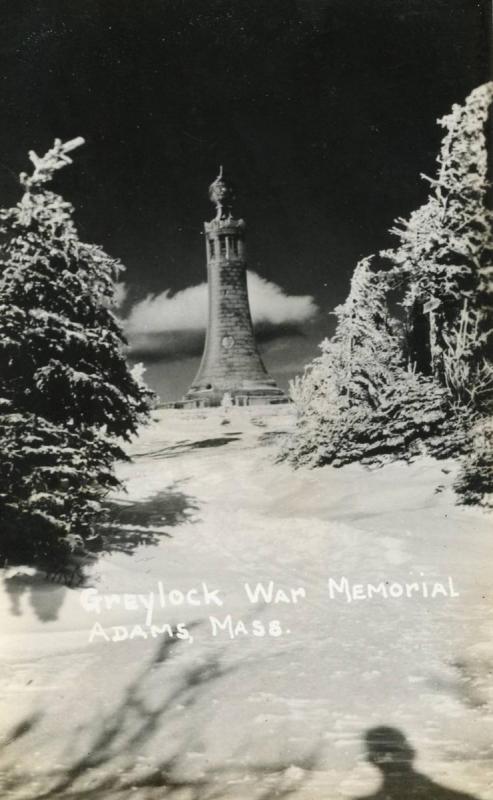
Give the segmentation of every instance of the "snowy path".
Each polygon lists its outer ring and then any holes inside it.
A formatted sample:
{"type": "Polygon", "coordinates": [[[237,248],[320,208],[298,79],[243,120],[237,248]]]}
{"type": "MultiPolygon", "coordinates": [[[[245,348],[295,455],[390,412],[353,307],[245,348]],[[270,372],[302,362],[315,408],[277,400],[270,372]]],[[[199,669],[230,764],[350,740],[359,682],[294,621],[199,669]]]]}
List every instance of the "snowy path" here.
{"type": "MultiPolygon", "coordinates": [[[[287,464],[274,464],[275,444],[268,444],[268,434],[289,424],[288,414],[265,417],[265,428],[254,425],[255,415],[237,411],[228,426],[221,426],[219,413],[204,419],[181,412],[160,412],[161,421],[145,431],[132,448],[135,461],[120,470],[128,484],[125,518],[129,527],[161,528],[155,543],[134,548],[130,531],[121,551],[103,556],[94,568],[89,583],[101,595],[154,592],[157,603],[159,580],[168,605],[154,608],[152,624],[186,625],[194,642],[151,633],[142,602],[137,611],[116,605],[97,614],[82,608],[83,591],[46,583],[37,576],[14,577],[5,573],[0,598],[2,637],[1,693],[3,798],[49,798],[259,798],[291,796],[302,799],[353,798],[378,791],[379,774],[365,759],[363,739],[367,729],[384,724],[400,730],[417,750],[416,769],[438,784],[482,799],[493,798],[493,606],[491,602],[491,519],[478,512],[455,507],[451,487],[455,465],[428,460],[369,472],[359,467],[293,472],[287,464]],[[344,576],[357,595],[382,582],[397,595],[404,583],[439,584],[460,596],[402,597],[347,600],[345,593],[328,590],[329,577],[340,583],[344,576]],[[250,603],[244,584],[270,583],[286,594],[299,589],[296,602],[250,603]],[[222,621],[230,614],[234,626],[241,620],[249,633],[231,637],[226,629],[214,636],[210,616],[222,621]],[[168,592],[197,589],[185,606],[170,606],[168,592]],[[193,604],[203,600],[202,583],[223,600],[223,606],[193,604]],[[283,635],[253,635],[277,620],[283,635]],[[105,641],[115,635],[113,626],[130,640],[105,641]],[[88,641],[95,621],[103,627],[88,641]]],[[[416,796],[409,787],[386,795],[393,800],[416,796]]]]}

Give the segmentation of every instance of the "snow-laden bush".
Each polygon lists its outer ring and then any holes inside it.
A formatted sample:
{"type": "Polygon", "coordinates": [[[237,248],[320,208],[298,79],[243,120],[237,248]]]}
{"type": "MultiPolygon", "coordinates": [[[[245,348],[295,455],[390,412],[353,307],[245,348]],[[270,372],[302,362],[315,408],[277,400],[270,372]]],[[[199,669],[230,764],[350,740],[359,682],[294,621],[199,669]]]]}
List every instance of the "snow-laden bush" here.
{"type": "Polygon", "coordinates": [[[444,345],[441,355],[443,363],[443,377],[446,385],[457,402],[473,410],[487,414],[491,409],[493,394],[493,364],[486,356],[488,340],[493,330],[481,328],[486,315],[482,309],[469,309],[466,297],[458,319],[447,331],[442,332],[444,345]]]}
{"type": "Polygon", "coordinates": [[[2,530],[0,549],[11,558],[17,552],[36,553],[86,537],[99,511],[98,499],[115,484],[112,466],[115,458],[123,458],[123,452],[115,442],[116,437],[128,438],[148,413],[149,391],[131,374],[125,356],[125,340],[120,325],[112,311],[115,283],[123,267],[96,245],[80,242],[72,217],[73,207],[46,187],[58,170],[72,161],[67,153],[83,142],[79,139],[63,144],[59,139],[42,159],[30,152],[34,168],[32,175],[20,175],[24,193],[17,206],[0,211],[0,445],[2,461],[0,472],[0,511],[2,530]]]}
{"type": "Polygon", "coordinates": [[[461,504],[478,505],[487,508],[493,508],[493,419],[483,417],[477,421],[470,431],[468,452],[463,459],[459,474],[454,485],[461,504]]]}
{"type": "MultiPolygon", "coordinates": [[[[402,351],[398,325],[389,319],[386,307],[386,285],[380,274],[371,272],[369,259],[365,259],[355,268],[348,300],[334,311],[338,320],[334,337],[321,343],[322,353],[291,386],[291,395],[299,413],[294,434],[286,445],[285,456],[296,464],[320,465],[326,463],[338,466],[354,461],[375,463],[394,458],[408,458],[420,452],[436,448],[446,433],[450,435],[454,429],[450,421],[450,396],[446,388],[440,387],[432,377],[423,376],[406,366],[402,351]]],[[[461,428],[452,435],[449,450],[454,450],[461,445],[461,428]]]]}
{"type": "Polygon", "coordinates": [[[326,343],[324,353],[307,370],[304,376],[292,383],[292,397],[297,407],[298,415],[295,430],[284,446],[282,455],[296,465],[320,466],[327,463],[337,467],[356,461],[368,465],[378,465],[394,459],[409,460],[418,455],[426,453],[440,457],[448,457],[462,452],[466,441],[467,421],[463,416],[450,413],[450,395],[431,378],[401,367],[395,369],[391,380],[381,385],[378,400],[375,404],[349,403],[346,395],[337,394],[331,377],[335,364],[326,343]]]}

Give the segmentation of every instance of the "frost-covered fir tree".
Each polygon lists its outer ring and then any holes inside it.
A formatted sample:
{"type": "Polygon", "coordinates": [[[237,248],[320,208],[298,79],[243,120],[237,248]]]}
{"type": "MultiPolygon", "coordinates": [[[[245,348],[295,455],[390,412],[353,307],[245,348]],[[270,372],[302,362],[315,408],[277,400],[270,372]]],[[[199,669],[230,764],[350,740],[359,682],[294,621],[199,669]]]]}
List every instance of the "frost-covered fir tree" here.
{"type": "Polygon", "coordinates": [[[454,105],[450,114],[438,121],[447,132],[443,139],[435,178],[426,178],[432,187],[427,202],[411,215],[408,220],[399,219],[392,231],[399,239],[399,246],[382,254],[391,261],[392,267],[391,275],[397,284],[405,286],[403,304],[408,312],[410,324],[410,356],[420,371],[433,374],[441,383],[447,385],[457,401],[480,410],[487,407],[493,393],[493,372],[485,357],[491,328],[491,292],[493,280],[493,215],[487,204],[490,187],[488,180],[488,157],[485,136],[489,111],[493,97],[493,82],[474,89],[463,106],[454,105]]]}
{"type": "Polygon", "coordinates": [[[457,477],[454,487],[459,496],[459,503],[469,505],[479,505],[493,510],[493,418],[483,416],[477,419],[470,432],[467,451],[462,461],[461,468],[457,477]]]}
{"type": "Polygon", "coordinates": [[[399,248],[382,253],[388,268],[372,275],[368,261],[360,263],[355,271],[348,300],[336,312],[339,321],[333,338],[322,343],[322,354],[293,385],[292,394],[299,411],[296,430],[286,449],[293,462],[341,464],[356,460],[372,463],[390,458],[406,458],[424,451],[441,456],[472,451],[468,430],[474,421],[487,412],[493,389],[493,370],[485,355],[491,328],[490,314],[493,242],[491,230],[492,214],[487,204],[489,186],[485,128],[493,93],[493,83],[472,91],[464,106],[454,106],[452,113],[439,122],[446,130],[438,160],[439,166],[427,203],[392,230],[400,239],[399,248]],[[404,336],[397,334],[397,324],[388,318],[389,294],[399,286],[407,316],[404,336]]]}
{"type": "Polygon", "coordinates": [[[0,472],[0,511],[3,521],[0,545],[5,555],[16,553],[40,558],[90,535],[102,496],[116,483],[113,471],[113,460],[124,457],[115,437],[129,438],[149,413],[149,391],[132,375],[125,358],[125,340],[112,308],[115,285],[123,266],[96,245],[81,242],[72,218],[73,207],[46,187],[57,171],[71,162],[68,153],[84,141],[79,139],[63,144],[59,139],[43,158],[31,152],[32,175],[22,174],[20,180],[24,193],[18,205],[0,212],[0,442],[2,457],[0,472]]]}
{"type": "Polygon", "coordinates": [[[351,283],[350,293],[345,303],[336,308],[337,326],[333,337],[321,343],[322,354],[307,367],[304,375],[293,382],[291,392],[298,413],[295,431],[286,446],[284,455],[297,464],[319,465],[329,463],[338,466],[354,461],[377,463],[392,457],[407,458],[421,451],[423,439],[428,439],[438,446],[447,421],[447,392],[436,385],[432,379],[417,374],[406,367],[397,323],[389,317],[386,304],[386,283],[381,273],[372,273],[369,258],[357,264],[351,283]]]}
{"type": "Polygon", "coordinates": [[[390,318],[386,303],[385,289],[379,275],[371,271],[371,257],[361,260],[356,266],[351,281],[350,292],[345,303],[337,307],[333,312],[337,319],[337,326],[331,344],[337,349],[340,367],[340,378],[339,391],[342,397],[347,396],[348,407],[361,406],[376,407],[380,393],[390,371],[395,368],[400,359],[400,351],[395,322],[390,318]]]}

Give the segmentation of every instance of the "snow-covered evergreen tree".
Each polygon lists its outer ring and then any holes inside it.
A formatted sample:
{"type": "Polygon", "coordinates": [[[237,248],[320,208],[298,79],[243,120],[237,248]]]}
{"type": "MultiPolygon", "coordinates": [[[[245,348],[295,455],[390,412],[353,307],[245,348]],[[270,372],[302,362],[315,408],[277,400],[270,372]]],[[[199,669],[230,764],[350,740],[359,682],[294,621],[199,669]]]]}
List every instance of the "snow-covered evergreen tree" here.
{"type": "Polygon", "coordinates": [[[485,354],[491,329],[491,291],[493,283],[493,214],[487,203],[490,187],[488,181],[488,157],[485,134],[489,111],[493,97],[493,82],[474,89],[462,106],[454,105],[450,114],[438,121],[446,131],[438,159],[438,170],[435,178],[426,178],[432,188],[427,202],[405,220],[400,218],[392,231],[399,239],[399,246],[382,254],[391,261],[394,281],[405,287],[403,302],[408,311],[413,332],[422,331],[422,344],[410,349],[420,369],[428,370],[455,393],[456,399],[463,403],[466,386],[477,375],[481,388],[475,395],[476,407],[483,407],[491,397],[492,384],[485,392],[485,354]],[[447,367],[452,366],[451,340],[463,340],[465,316],[470,318],[469,328],[475,337],[468,336],[467,348],[461,348],[460,359],[468,368],[463,370],[464,383],[457,384],[457,369],[452,376],[447,367]],[[443,356],[448,350],[448,361],[443,356]]]}
{"type": "Polygon", "coordinates": [[[493,419],[483,416],[478,419],[470,431],[467,450],[454,486],[461,504],[481,506],[485,508],[493,508],[493,419]]]}
{"type": "Polygon", "coordinates": [[[88,534],[90,520],[98,511],[98,498],[116,483],[111,469],[114,459],[124,454],[110,437],[129,437],[148,413],[150,392],[131,374],[125,358],[125,338],[112,309],[115,282],[124,267],[98,246],[81,242],[74,224],[72,206],[46,187],[57,171],[72,161],[67,154],[84,141],[77,139],[64,144],[59,139],[43,158],[29,153],[35,168],[30,176],[24,173],[19,177],[25,193],[15,207],[0,211],[0,395],[1,409],[0,444],[3,460],[0,475],[0,510],[10,535],[2,541],[9,552],[15,549],[14,537],[24,537],[18,548],[46,555],[55,542],[75,542],[74,537],[88,534]]]}
{"type": "Polygon", "coordinates": [[[338,320],[334,337],[321,343],[322,354],[307,367],[304,375],[292,383],[291,395],[298,412],[295,432],[286,445],[283,455],[296,464],[320,465],[328,462],[338,467],[355,460],[368,464],[380,463],[392,457],[407,458],[423,451],[423,441],[428,440],[429,447],[439,447],[447,426],[448,393],[428,377],[417,374],[406,366],[397,323],[389,318],[386,306],[386,277],[370,270],[370,259],[364,259],[355,268],[348,300],[334,311],[338,320]]]}
{"type": "Polygon", "coordinates": [[[357,405],[376,407],[383,385],[387,380],[389,371],[395,368],[401,358],[396,322],[390,319],[386,301],[385,286],[378,274],[371,271],[371,257],[361,260],[356,266],[351,280],[350,291],[347,301],[333,310],[338,322],[331,344],[337,349],[340,375],[339,391],[342,397],[347,396],[347,403],[349,407],[357,405]]]}
{"type": "Polygon", "coordinates": [[[0,464],[0,552],[5,558],[31,561],[37,565],[63,558],[67,553],[87,544],[94,534],[95,523],[102,520],[103,508],[99,502],[108,490],[118,485],[113,469],[114,460],[126,458],[119,445],[93,428],[75,429],[72,425],[55,424],[38,415],[9,411],[0,415],[0,445],[2,449],[0,464]]]}
{"type": "Polygon", "coordinates": [[[491,293],[493,242],[491,228],[492,214],[487,205],[488,190],[485,127],[493,93],[493,82],[473,91],[463,106],[453,106],[452,113],[439,121],[446,131],[438,161],[439,167],[436,179],[428,179],[432,188],[427,202],[406,220],[400,219],[392,232],[399,237],[399,247],[381,254],[388,269],[372,272],[368,258],[356,266],[347,301],[335,311],[338,321],[334,336],[321,344],[322,353],[292,385],[292,397],[298,409],[297,427],[284,452],[295,463],[342,465],[355,460],[370,464],[391,458],[408,458],[424,451],[443,457],[470,450],[469,427],[487,411],[493,392],[493,369],[485,354],[492,325],[488,316],[491,293]],[[402,330],[389,316],[389,295],[399,286],[408,316],[402,330]]]}

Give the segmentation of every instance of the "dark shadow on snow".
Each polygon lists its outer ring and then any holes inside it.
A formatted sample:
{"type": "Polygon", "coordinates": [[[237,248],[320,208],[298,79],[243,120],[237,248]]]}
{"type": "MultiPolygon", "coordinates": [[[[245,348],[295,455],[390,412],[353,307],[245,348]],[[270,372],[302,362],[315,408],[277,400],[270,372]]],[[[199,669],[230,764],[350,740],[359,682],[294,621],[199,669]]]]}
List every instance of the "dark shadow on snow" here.
{"type": "Polygon", "coordinates": [[[24,736],[32,730],[32,729],[41,718],[41,712],[34,712],[34,713],[25,718],[11,728],[4,738],[4,747],[6,747],[24,736]]]}
{"type": "Polygon", "coordinates": [[[289,432],[288,430],[272,430],[264,433],[259,437],[258,441],[261,446],[268,446],[280,443],[285,439],[289,432]]]}
{"type": "MultiPolygon", "coordinates": [[[[195,750],[202,737],[200,716],[194,716],[194,706],[207,698],[209,687],[230,674],[237,667],[223,666],[220,661],[221,653],[211,655],[197,663],[179,661],[188,645],[173,638],[162,638],[152,656],[128,685],[120,701],[112,708],[100,707],[90,721],[78,727],[71,735],[56,766],[48,765],[44,773],[30,772],[28,760],[18,769],[19,754],[14,754],[0,766],[2,796],[12,793],[19,800],[30,798],[36,781],[36,800],[108,800],[132,796],[144,800],[163,800],[176,797],[188,800],[228,800],[231,776],[242,778],[247,770],[252,778],[251,790],[257,800],[285,797],[296,792],[316,767],[317,757],[313,755],[298,759],[294,776],[292,757],[284,762],[253,764],[246,769],[242,758],[235,764],[206,768],[194,776],[185,766],[187,753],[195,750]],[[146,745],[156,735],[161,736],[166,754],[147,768],[135,769],[141,754],[146,752],[146,745]],[[182,709],[182,719],[190,721],[179,734],[176,727],[177,709],[182,709]],[[174,671],[173,690],[164,678],[171,667],[174,671]],[[163,670],[161,679],[156,685],[156,670],[163,670]]],[[[34,715],[17,724],[7,736],[7,743],[21,738],[42,720],[34,715]]],[[[198,628],[196,624],[187,626],[190,631],[198,628]]]]}
{"type": "Polygon", "coordinates": [[[140,501],[108,500],[104,508],[104,520],[88,544],[88,548],[84,553],[72,556],[65,562],[47,565],[43,568],[26,570],[23,566],[9,568],[12,574],[4,574],[3,581],[10,603],[10,614],[21,617],[25,600],[31,606],[40,622],[51,622],[56,620],[69,590],[83,586],[86,579],[84,572],[101,553],[121,552],[131,556],[138,547],[158,544],[164,539],[172,537],[168,529],[195,521],[195,514],[199,508],[197,500],[180,489],[177,483],[168,488],[160,491],[151,497],[140,501]]]}
{"type": "Polygon", "coordinates": [[[489,661],[480,659],[467,659],[459,658],[449,663],[453,672],[446,677],[434,676],[428,682],[434,691],[440,691],[455,697],[467,707],[475,709],[487,708],[488,703],[484,688],[489,685],[493,671],[493,666],[489,661]]]}
{"type": "Polygon", "coordinates": [[[93,546],[94,552],[122,552],[130,555],[140,546],[156,545],[164,538],[171,538],[171,533],[165,528],[172,528],[190,521],[199,507],[196,499],[182,491],[177,483],[170,487],[160,491],[149,498],[137,501],[117,500],[109,500],[105,505],[107,520],[101,527],[93,546]]]}
{"type": "Polygon", "coordinates": [[[217,437],[209,439],[199,440],[195,442],[190,443],[189,449],[199,449],[217,447],[223,446],[232,442],[240,439],[242,437],[236,436],[230,436],[226,437],[217,437]]]}
{"type": "Polygon", "coordinates": [[[4,577],[3,582],[10,601],[10,613],[15,616],[21,616],[24,598],[26,598],[39,620],[43,622],[50,622],[56,620],[60,609],[64,601],[67,590],[67,586],[48,580],[46,572],[37,571],[31,574],[20,571],[8,577],[4,577]]]}
{"type": "Polygon", "coordinates": [[[379,726],[368,730],[364,738],[368,761],[378,769],[381,775],[381,785],[375,793],[354,800],[478,800],[472,796],[453,790],[436,783],[424,775],[415,770],[413,764],[416,753],[401,731],[393,727],[379,726]]]}
{"type": "MultiPolygon", "coordinates": [[[[184,645],[175,639],[164,639],[157,647],[152,657],[128,686],[120,702],[110,710],[102,709],[90,722],[76,730],[61,759],[63,766],[48,767],[39,784],[40,774],[31,777],[28,767],[21,771],[7,761],[0,770],[2,790],[22,800],[33,797],[31,779],[37,782],[36,800],[108,800],[126,797],[128,792],[142,800],[163,800],[177,798],[191,800],[229,800],[231,785],[248,777],[250,796],[256,800],[270,800],[297,795],[319,765],[320,748],[299,758],[246,764],[243,756],[201,771],[196,777],[184,765],[187,753],[195,750],[201,738],[200,724],[194,716],[194,706],[206,697],[210,686],[232,672],[223,666],[214,654],[198,664],[182,664],[174,690],[169,692],[165,681],[158,695],[147,683],[154,670],[181,655],[184,645]],[[151,767],[135,770],[140,755],[154,736],[162,734],[166,755],[151,767]],[[177,707],[182,709],[191,722],[186,731],[178,736],[175,725],[177,707]]],[[[364,736],[367,759],[381,774],[381,784],[377,791],[353,800],[479,800],[474,796],[459,792],[437,783],[414,769],[415,751],[399,728],[380,726],[369,729],[364,736]]],[[[18,723],[6,736],[4,748],[27,734],[41,719],[34,715],[18,723]]]]}
{"type": "Polygon", "coordinates": [[[222,436],[194,441],[186,440],[182,440],[175,443],[167,445],[156,450],[152,450],[139,453],[133,454],[133,459],[145,457],[159,460],[176,457],[187,453],[196,450],[221,447],[231,443],[240,439],[241,435],[230,434],[227,436],[222,436]]]}

